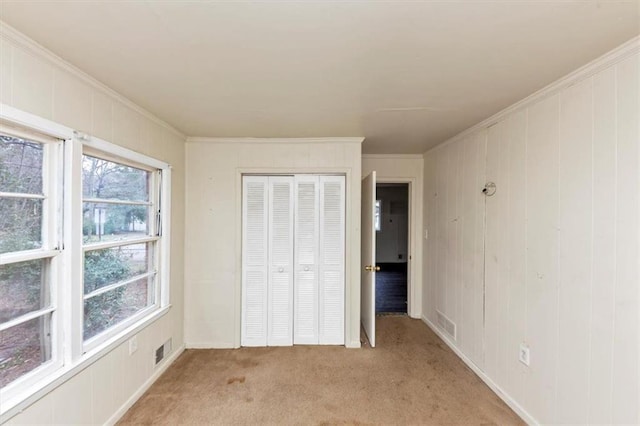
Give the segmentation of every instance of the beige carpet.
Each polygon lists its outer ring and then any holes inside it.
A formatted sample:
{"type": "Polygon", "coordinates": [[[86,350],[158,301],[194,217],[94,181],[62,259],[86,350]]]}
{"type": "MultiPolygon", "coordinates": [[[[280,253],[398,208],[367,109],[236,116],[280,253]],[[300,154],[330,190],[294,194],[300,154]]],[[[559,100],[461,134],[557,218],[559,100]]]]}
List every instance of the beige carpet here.
{"type": "Polygon", "coordinates": [[[377,318],[378,346],[374,349],[347,349],[343,347],[301,346],[278,348],[245,348],[234,350],[187,350],[122,418],[122,424],[329,424],[522,424],[521,420],[422,322],[402,316],[386,316],[377,318]]]}

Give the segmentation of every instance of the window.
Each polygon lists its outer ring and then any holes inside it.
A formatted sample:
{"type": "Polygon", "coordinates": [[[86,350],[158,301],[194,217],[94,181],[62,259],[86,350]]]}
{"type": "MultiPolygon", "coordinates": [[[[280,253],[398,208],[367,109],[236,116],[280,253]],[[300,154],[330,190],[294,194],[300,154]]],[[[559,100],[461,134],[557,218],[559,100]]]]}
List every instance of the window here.
{"type": "Polygon", "coordinates": [[[57,343],[54,339],[58,322],[56,304],[52,296],[59,281],[55,279],[58,266],[60,236],[59,232],[57,208],[59,201],[56,196],[60,182],[52,171],[59,168],[57,152],[61,147],[61,142],[53,139],[20,136],[14,135],[10,128],[0,128],[0,388],[26,381],[47,372],[58,365],[57,343]]]}
{"type": "Polygon", "coordinates": [[[157,306],[158,300],[156,257],[158,250],[159,232],[157,219],[159,187],[159,171],[130,165],[104,158],[97,154],[84,154],[82,161],[83,216],[82,220],[83,248],[83,293],[84,312],[83,337],[85,341],[93,339],[147,309],[157,306]]]}
{"type": "Polygon", "coordinates": [[[375,205],[375,216],[374,221],[375,219],[375,230],[377,231],[381,231],[382,217],[382,204],[381,206],[382,201],[380,200],[376,200],[375,205]]]}
{"type": "Polygon", "coordinates": [[[69,372],[77,370],[168,310],[169,246],[170,165],[95,138],[78,134],[71,129],[4,105],[0,112],[0,402],[0,411],[3,415],[47,385],[64,381],[69,372]],[[21,123],[20,129],[1,123],[21,123]]]}

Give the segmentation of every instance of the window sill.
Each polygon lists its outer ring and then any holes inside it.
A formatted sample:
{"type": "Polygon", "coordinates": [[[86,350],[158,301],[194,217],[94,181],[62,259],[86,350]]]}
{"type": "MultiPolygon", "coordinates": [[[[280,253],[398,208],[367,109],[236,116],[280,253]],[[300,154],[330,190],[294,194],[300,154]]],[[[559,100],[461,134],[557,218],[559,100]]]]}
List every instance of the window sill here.
{"type": "Polygon", "coordinates": [[[64,366],[49,376],[39,382],[30,388],[12,397],[2,401],[0,409],[0,424],[6,423],[9,419],[22,412],[32,404],[93,364],[127,340],[165,315],[171,308],[170,304],[153,312],[147,317],[136,324],[132,325],[121,333],[113,337],[94,349],[87,352],[76,362],[68,366],[64,366]]]}

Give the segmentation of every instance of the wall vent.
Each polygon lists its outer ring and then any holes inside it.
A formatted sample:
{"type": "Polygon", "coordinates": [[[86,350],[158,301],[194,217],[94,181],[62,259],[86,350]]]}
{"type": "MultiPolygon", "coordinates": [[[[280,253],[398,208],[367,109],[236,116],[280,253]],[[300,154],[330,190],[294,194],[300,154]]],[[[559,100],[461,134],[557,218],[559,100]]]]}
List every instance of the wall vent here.
{"type": "Polygon", "coordinates": [[[156,349],[155,354],[155,365],[159,364],[164,358],[165,356],[171,352],[172,344],[172,339],[169,339],[162,345],[156,349]]]}
{"type": "Polygon", "coordinates": [[[455,340],[456,340],[456,324],[439,311],[435,311],[437,312],[438,325],[439,324],[441,328],[455,340]]]}

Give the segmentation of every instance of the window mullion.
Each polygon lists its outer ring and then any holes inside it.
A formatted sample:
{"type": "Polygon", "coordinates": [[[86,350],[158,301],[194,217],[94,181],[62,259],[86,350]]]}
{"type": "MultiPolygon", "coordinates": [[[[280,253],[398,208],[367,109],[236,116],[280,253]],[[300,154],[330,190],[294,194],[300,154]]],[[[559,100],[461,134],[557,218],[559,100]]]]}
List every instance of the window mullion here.
{"type": "Polygon", "coordinates": [[[158,200],[158,209],[160,212],[160,231],[162,235],[161,243],[156,243],[156,256],[159,274],[155,281],[155,290],[160,293],[160,306],[168,306],[170,299],[170,234],[171,208],[171,167],[166,167],[162,172],[159,188],[160,192],[158,200]]]}
{"type": "Polygon", "coordinates": [[[152,277],[157,274],[155,270],[151,270],[151,271],[135,276],[119,282],[102,287],[94,291],[83,296],[84,301],[100,295],[116,289],[127,285],[135,282],[142,279],[152,277]]]}
{"type": "Polygon", "coordinates": [[[121,200],[113,199],[91,198],[83,198],[83,202],[88,203],[116,204],[121,205],[131,205],[150,206],[153,204],[148,201],[137,201],[121,200]]]}
{"type": "Polygon", "coordinates": [[[64,344],[65,350],[64,357],[66,362],[72,363],[83,355],[83,285],[82,212],[82,143],[76,139],[65,141],[64,200],[64,244],[65,248],[64,259],[64,278],[65,286],[61,287],[60,302],[64,308],[63,317],[64,344]]]}
{"type": "Polygon", "coordinates": [[[0,192],[0,197],[5,198],[17,198],[38,199],[44,199],[46,198],[44,194],[19,193],[13,192],[0,192]]]}
{"type": "Polygon", "coordinates": [[[54,311],[54,307],[45,307],[47,308],[40,309],[35,311],[29,312],[18,317],[0,324],[0,331],[3,331],[44,315],[45,315],[54,311]]]}
{"type": "Polygon", "coordinates": [[[33,250],[10,253],[0,255],[0,266],[29,261],[34,260],[52,258],[60,254],[60,250],[48,250],[36,249],[38,250],[33,250]]]}
{"type": "MultiPolygon", "coordinates": [[[[64,147],[62,141],[55,144],[44,145],[46,180],[42,189],[46,197],[44,202],[47,213],[46,218],[46,241],[43,241],[43,246],[60,253],[63,248],[63,182],[64,165],[63,161],[64,147]]],[[[64,315],[59,311],[62,306],[61,298],[65,290],[60,288],[64,285],[63,267],[64,265],[62,256],[54,256],[46,267],[45,274],[48,278],[49,302],[53,310],[50,319],[51,359],[54,364],[62,364],[64,359],[63,333],[61,327],[64,315]]]]}
{"type": "Polygon", "coordinates": [[[158,241],[160,237],[151,236],[149,237],[144,237],[135,239],[127,240],[111,241],[95,243],[91,243],[83,246],[83,251],[86,252],[111,248],[119,247],[123,247],[132,245],[148,243],[158,241]]]}

